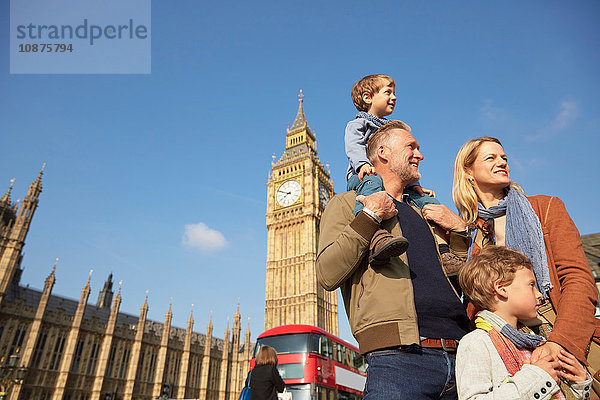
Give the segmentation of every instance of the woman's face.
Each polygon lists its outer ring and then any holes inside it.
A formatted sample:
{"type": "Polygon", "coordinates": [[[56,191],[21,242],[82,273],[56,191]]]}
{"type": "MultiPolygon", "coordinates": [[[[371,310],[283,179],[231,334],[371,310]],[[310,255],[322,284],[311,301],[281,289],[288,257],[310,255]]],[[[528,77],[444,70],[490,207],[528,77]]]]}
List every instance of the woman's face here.
{"type": "Polygon", "coordinates": [[[484,192],[496,191],[507,187],[510,183],[510,169],[507,162],[507,158],[501,145],[494,142],[484,142],[480,147],[476,158],[471,168],[467,170],[468,176],[476,190],[484,192]]]}

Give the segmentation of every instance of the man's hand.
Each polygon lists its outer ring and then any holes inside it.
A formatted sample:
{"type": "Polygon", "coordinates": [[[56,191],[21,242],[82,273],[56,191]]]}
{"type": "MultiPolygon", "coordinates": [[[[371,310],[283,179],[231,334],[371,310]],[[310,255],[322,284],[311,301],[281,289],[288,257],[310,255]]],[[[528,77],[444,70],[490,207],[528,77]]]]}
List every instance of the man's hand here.
{"type": "Polygon", "coordinates": [[[467,230],[467,225],[458,215],[453,212],[445,205],[429,204],[423,207],[422,211],[424,218],[434,222],[442,228],[448,231],[452,231],[461,232],[467,230]]]}
{"type": "Polygon", "coordinates": [[[358,177],[360,181],[362,181],[365,175],[372,175],[376,174],[374,167],[368,164],[364,164],[359,168],[358,177]]]}
{"type": "Polygon", "coordinates": [[[562,346],[554,342],[547,341],[546,343],[539,347],[534,350],[530,359],[532,363],[545,356],[550,355],[553,359],[558,360],[558,356],[562,350],[564,350],[562,346]]]}
{"type": "Polygon", "coordinates": [[[553,359],[551,355],[547,355],[534,362],[530,361],[529,363],[540,368],[546,372],[558,383],[560,379],[560,365],[557,359],[553,359]]]}
{"type": "Polygon", "coordinates": [[[361,195],[357,196],[356,200],[362,203],[365,207],[369,209],[379,216],[382,220],[386,220],[393,217],[397,215],[397,210],[395,206],[391,197],[384,191],[381,191],[368,196],[361,195]]]}

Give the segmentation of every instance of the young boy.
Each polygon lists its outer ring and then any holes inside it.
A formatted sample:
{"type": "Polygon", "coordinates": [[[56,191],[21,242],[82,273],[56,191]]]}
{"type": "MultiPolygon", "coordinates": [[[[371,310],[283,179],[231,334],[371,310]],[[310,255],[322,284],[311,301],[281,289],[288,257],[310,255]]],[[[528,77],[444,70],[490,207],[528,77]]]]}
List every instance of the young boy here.
{"type": "MultiPolygon", "coordinates": [[[[383,190],[383,183],[380,176],[376,174],[366,155],[366,147],[369,137],[380,127],[389,121],[383,117],[391,114],[394,109],[396,100],[394,79],[386,75],[370,75],[363,78],[353,86],[351,94],[353,102],[359,112],[354,119],[347,123],[345,134],[345,148],[349,163],[347,174],[347,190],[357,190],[357,196],[366,196],[383,190]]],[[[392,256],[398,256],[405,252],[408,246],[408,241],[402,237],[395,237],[384,229],[379,229],[374,235],[371,241],[369,262],[376,261],[384,262],[392,256]]],[[[420,208],[428,204],[440,204],[435,197],[430,197],[427,193],[434,193],[423,189],[417,181],[412,185],[406,191],[413,203],[420,208]]],[[[444,235],[437,233],[438,241],[442,242],[440,249],[444,263],[448,261],[443,258],[452,258],[445,240],[439,240],[444,235]]],[[[358,214],[364,207],[361,202],[357,200],[354,214],[358,214]]],[[[366,210],[369,215],[377,218],[366,210]]]]}
{"type": "Polygon", "coordinates": [[[537,290],[531,262],[526,256],[510,248],[498,246],[487,246],[459,271],[459,282],[465,294],[482,310],[475,321],[477,329],[462,338],[458,347],[456,366],[457,389],[460,400],[475,399],[533,399],[537,400],[575,398],[588,399],[592,380],[585,369],[574,356],[563,350],[555,360],[549,355],[530,363],[531,352],[544,341],[543,337],[517,330],[518,321],[535,319],[542,295],[537,290]]]}

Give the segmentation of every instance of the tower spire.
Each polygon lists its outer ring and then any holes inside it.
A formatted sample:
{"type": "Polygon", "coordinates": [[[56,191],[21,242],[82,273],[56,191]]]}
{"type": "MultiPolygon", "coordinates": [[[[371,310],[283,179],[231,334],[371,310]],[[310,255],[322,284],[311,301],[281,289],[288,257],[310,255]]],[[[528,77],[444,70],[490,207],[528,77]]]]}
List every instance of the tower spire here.
{"type": "Polygon", "coordinates": [[[11,196],[13,185],[15,180],[13,177],[10,181],[10,184],[8,189],[6,193],[0,199],[0,204],[2,204],[6,206],[6,207],[10,206],[11,200],[11,196]]]}
{"type": "Polygon", "coordinates": [[[28,193],[28,196],[30,196],[37,199],[37,198],[42,190],[42,186],[41,182],[43,173],[46,165],[46,163],[43,163],[43,165],[36,180],[30,185],[28,193]]]}
{"type": "Polygon", "coordinates": [[[113,297],[114,292],[112,291],[113,286],[113,275],[111,271],[108,278],[105,282],[103,289],[99,292],[98,299],[96,304],[98,308],[109,308],[111,304],[113,297]]]}
{"type": "Polygon", "coordinates": [[[310,132],[303,108],[303,100],[304,96],[301,88],[298,96],[299,100],[299,105],[297,114],[291,128],[288,129],[288,134],[305,129],[310,132]]]}

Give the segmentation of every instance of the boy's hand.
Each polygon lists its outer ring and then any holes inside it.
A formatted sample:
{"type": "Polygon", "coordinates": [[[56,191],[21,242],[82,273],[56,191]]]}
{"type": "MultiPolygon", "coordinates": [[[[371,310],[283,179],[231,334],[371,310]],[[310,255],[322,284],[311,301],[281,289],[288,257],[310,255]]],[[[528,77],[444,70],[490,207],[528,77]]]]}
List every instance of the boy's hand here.
{"type": "Polygon", "coordinates": [[[409,189],[413,191],[414,191],[421,196],[427,195],[426,194],[421,186],[417,185],[413,185],[408,188],[409,189]]]}
{"type": "Polygon", "coordinates": [[[422,191],[421,195],[427,195],[427,196],[436,198],[436,195],[434,191],[429,189],[421,188],[423,187],[418,186],[421,190],[422,191]]]}
{"type": "Polygon", "coordinates": [[[546,372],[558,383],[559,383],[561,373],[560,372],[561,367],[558,360],[555,359],[548,355],[541,358],[534,362],[529,363],[540,368],[546,372]]]}
{"type": "Polygon", "coordinates": [[[409,189],[414,191],[418,193],[421,196],[437,197],[434,191],[429,189],[425,189],[418,185],[412,185],[414,186],[410,186],[409,189]]]}
{"type": "Polygon", "coordinates": [[[558,355],[559,364],[562,369],[561,373],[561,377],[570,381],[575,382],[584,382],[587,378],[587,372],[584,366],[571,354],[565,350],[562,350],[558,355]]]}
{"type": "Polygon", "coordinates": [[[368,164],[363,164],[359,169],[359,171],[358,176],[360,181],[362,181],[365,175],[372,175],[376,174],[374,167],[368,164]]]}

